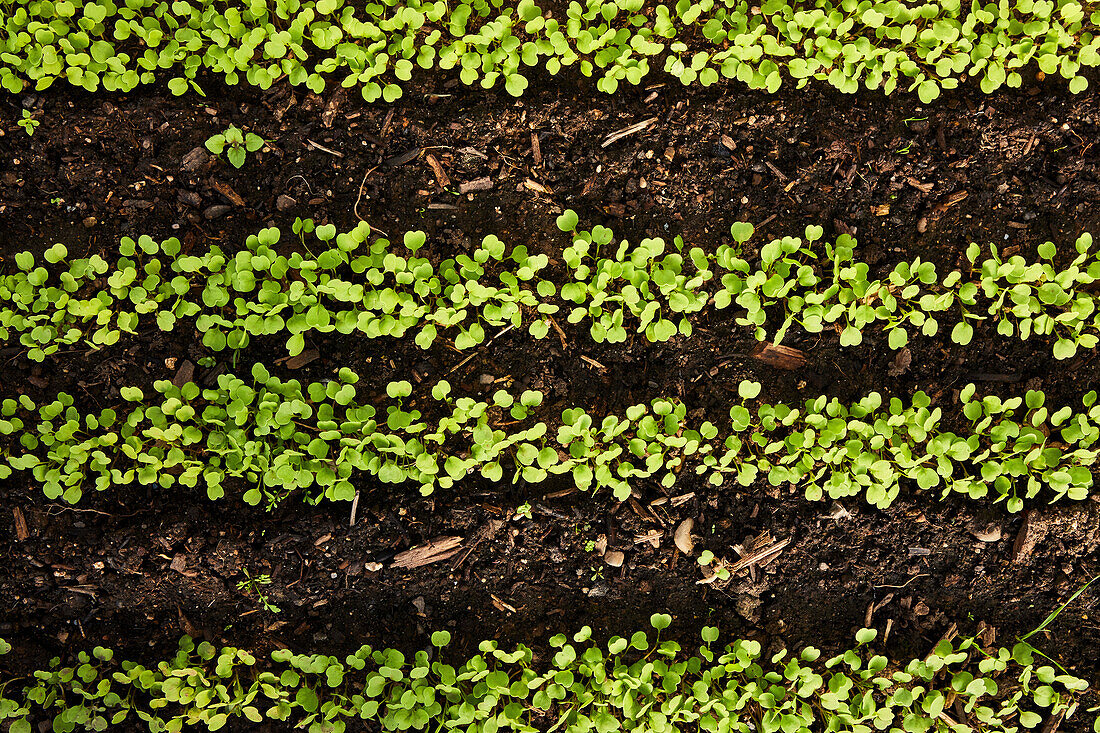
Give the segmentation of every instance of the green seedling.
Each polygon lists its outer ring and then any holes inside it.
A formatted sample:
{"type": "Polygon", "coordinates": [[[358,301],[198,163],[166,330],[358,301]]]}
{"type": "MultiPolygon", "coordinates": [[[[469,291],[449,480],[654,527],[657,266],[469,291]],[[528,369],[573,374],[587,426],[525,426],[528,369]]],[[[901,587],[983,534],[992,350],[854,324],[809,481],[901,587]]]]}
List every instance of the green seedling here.
{"type": "Polygon", "coordinates": [[[265,140],[257,134],[250,132],[246,133],[231,124],[224,132],[216,134],[206,140],[205,147],[215,155],[225,154],[227,159],[234,167],[239,169],[244,165],[247,153],[254,152],[263,147],[265,140]]]}
{"type": "MultiPolygon", "coordinates": [[[[878,652],[876,629],[859,629],[851,648],[828,658],[813,646],[767,654],[757,640],[735,639],[719,646],[720,629],[703,626],[694,650],[662,638],[673,622],[671,614],[655,613],[646,629],[597,643],[588,625],[570,636],[558,633],[549,640],[550,654],[538,657],[524,644],[506,652],[494,639],[480,642],[475,656],[455,659],[450,632],[438,631],[429,636],[433,654],[422,649],[410,657],[399,651],[364,646],[342,657],[278,649],[264,660],[243,649],[181,638],[176,655],[146,666],[116,659],[112,650],[100,646],[25,677],[6,677],[0,688],[0,717],[14,733],[28,733],[32,721],[50,718],[95,731],[153,719],[169,731],[200,723],[210,729],[254,725],[322,730],[366,725],[381,730],[426,730],[439,720],[518,733],[534,731],[548,716],[561,720],[567,731],[676,730],[685,728],[730,731],[893,730],[909,732],[940,730],[947,710],[990,731],[1033,730],[1051,720],[1072,723],[1088,681],[1035,662],[1036,650],[1023,642],[1010,649],[983,647],[976,638],[940,642],[929,655],[911,660],[891,659],[878,652]]],[[[0,639],[0,656],[11,649],[0,639]]]]}
{"type": "Polygon", "coordinates": [[[520,96],[528,89],[528,68],[539,68],[554,76],[570,68],[595,79],[596,90],[614,94],[622,84],[639,85],[658,72],[687,85],[709,86],[728,81],[769,93],[791,84],[800,89],[814,80],[850,94],[862,89],[915,93],[923,103],[931,103],[966,79],[974,79],[984,93],[1022,85],[1028,64],[1065,80],[1072,94],[1087,89],[1090,69],[1100,65],[1099,17],[1089,5],[1069,0],[971,5],[955,2],[916,6],[904,3],[853,4],[842,0],[822,0],[811,7],[791,0],[778,0],[754,6],[729,0],[667,3],[636,0],[590,0],[548,9],[526,0],[506,9],[474,0],[421,4],[389,0],[351,8],[341,0],[285,0],[239,12],[207,0],[129,6],[100,0],[64,0],[63,4],[22,2],[6,18],[0,85],[11,93],[46,89],[59,79],[86,90],[127,91],[165,79],[172,94],[203,93],[196,80],[203,73],[266,90],[280,79],[318,94],[333,82],[356,89],[367,102],[394,103],[417,75],[439,68],[467,84],[520,96]]]}
{"type": "Polygon", "coordinates": [[[16,123],[23,128],[28,136],[33,136],[36,129],[40,124],[40,121],[34,118],[33,114],[28,110],[24,109],[22,112],[22,118],[16,123]]]}
{"type": "Polygon", "coordinates": [[[281,609],[270,601],[268,596],[263,592],[263,588],[272,583],[271,577],[267,574],[263,574],[252,576],[246,567],[242,571],[245,576],[245,580],[238,581],[236,586],[238,590],[248,595],[254,595],[260,602],[263,609],[270,613],[277,614],[281,612],[281,609]]]}

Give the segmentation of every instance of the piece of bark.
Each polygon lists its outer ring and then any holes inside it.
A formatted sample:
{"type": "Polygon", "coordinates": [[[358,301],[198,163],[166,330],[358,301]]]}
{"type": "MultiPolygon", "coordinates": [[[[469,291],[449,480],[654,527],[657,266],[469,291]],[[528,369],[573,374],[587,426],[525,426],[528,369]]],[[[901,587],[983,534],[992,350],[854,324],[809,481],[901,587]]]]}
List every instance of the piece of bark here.
{"type": "Polygon", "coordinates": [[[14,517],[16,537],[19,542],[29,539],[29,530],[24,515],[19,507],[12,507],[12,511],[14,517]]]}
{"type": "Polygon", "coordinates": [[[392,157],[384,161],[384,165],[389,168],[396,167],[406,164],[417,158],[420,154],[422,149],[418,147],[403,153],[392,157]]]}
{"type": "Polygon", "coordinates": [[[482,191],[491,190],[494,186],[492,179],[488,177],[484,177],[470,181],[461,183],[458,190],[463,194],[478,191],[482,191]]]}
{"type": "Polygon", "coordinates": [[[542,164],[542,158],[540,144],[537,132],[531,132],[531,145],[533,162],[536,167],[542,164]]]}
{"type": "Polygon", "coordinates": [[[342,104],[346,93],[345,89],[341,87],[336,90],[326,105],[321,117],[322,124],[326,128],[331,128],[333,125],[333,121],[342,104]]]}
{"type": "Polygon", "coordinates": [[[234,205],[239,207],[245,205],[244,199],[229,185],[219,181],[212,181],[210,185],[234,205]]]}
{"type": "Polygon", "coordinates": [[[172,380],[174,387],[181,388],[192,381],[195,370],[195,366],[190,360],[185,360],[180,366],[172,380]]]}
{"type": "Polygon", "coordinates": [[[801,350],[781,345],[776,345],[766,341],[760,343],[749,356],[771,366],[786,370],[794,370],[802,367],[806,361],[806,356],[801,350]]]}
{"type": "Polygon", "coordinates": [[[1028,560],[1035,547],[1045,534],[1046,525],[1041,520],[1036,510],[1027,510],[1023,516],[1023,522],[1014,542],[1012,557],[1012,563],[1021,563],[1028,560]]]}
{"type": "Polygon", "coordinates": [[[412,569],[424,566],[447,559],[456,554],[461,549],[462,537],[452,536],[441,536],[434,539],[425,544],[400,553],[394,557],[393,566],[397,568],[412,569]]]}
{"type": "Polygon", "coordinates": [[[320,358],[319,351],[315,349],[309,349],[301,353],[286,360],[285,365],[289,369],[298,369],[320,358]]]}
{"type": "Polygon", "coordinates": [[[214,159],[203,146],[197,146],[182,157],[180,164],[180,171],[184,173],[191,174],[197,173],[206,169],[212,166],[214,159]]]}
{"type": "Polygon", "coordinates": [[[431,168],[441,189],[446,189],[451,185],[451,181],[438,160],[433,154],[429,153],[425,155],[425,160],[431,168]]]}

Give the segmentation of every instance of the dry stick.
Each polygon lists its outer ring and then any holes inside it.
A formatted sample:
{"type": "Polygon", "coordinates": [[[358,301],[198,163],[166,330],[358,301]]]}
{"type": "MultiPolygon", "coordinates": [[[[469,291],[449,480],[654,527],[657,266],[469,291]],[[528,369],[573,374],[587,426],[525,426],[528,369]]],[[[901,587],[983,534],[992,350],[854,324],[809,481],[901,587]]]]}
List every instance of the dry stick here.
{"type": "Polygon", "coordinates": [[[601,148],[606,148],[618,140],[635,133],[643,131],[657,122],[659,118],[653,117],[641,122],[628,126],[610,134],[601,144],[601,148]]]}
{"type": "Polygon", "coordinates": [[[340,158],[344,158],[344,154],[321,145],[309,139],[306,140],[308,145],[318,150],[340,158]]]}
{"type": "Polygon", "coordinates": [[[356,520],[357,508],[360,496],[360,490],[357,489],[354,496],[351,508],[350,514],[349,527],[354,527],[356,520]]]}
{"type": "Polygon", "coordinates": [[[471,354],[455,366],[450,369],[447,373],[449,375],[466,364],[499,338],[514,328],[515,324],[513,323],[501,331],[492,338],[481,349],[471,354]]]}

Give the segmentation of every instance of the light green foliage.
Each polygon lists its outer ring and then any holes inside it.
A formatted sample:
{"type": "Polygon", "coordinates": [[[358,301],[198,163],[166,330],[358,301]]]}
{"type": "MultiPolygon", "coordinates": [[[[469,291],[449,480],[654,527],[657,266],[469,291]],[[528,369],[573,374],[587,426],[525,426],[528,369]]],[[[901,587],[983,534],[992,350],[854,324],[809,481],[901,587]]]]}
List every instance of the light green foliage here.
{"type": "Polygon", "coordinates": [[[1010,649],[983,649],[975,639],[940,643],[926,659],[891,660],[868,649],[875,632],[860,630],[855,647],[826,660],[815,647],[766,657],[759,642],[739,639],[717,649],[718,628],[704,627],[697,652],[686,653],[677,642],[659,639],[672,617],[655,613],[652,638],[643,631],[597,644],[587,626],[570,639],[561,633],[549,640],[556,652],[538,659],[524,644],[507,653],[496,641],[482,641],[476,654],[456,668],[447,662],[448,631],[430,636],[440,655],[434,660],[422,649],[410,660],[400,651],[364,646],[343,658],[278,650],[265,661],[244,650],[181,638],[176,656],[148,666],[115,659],[112,651],[99,646],[64,667],[58,658],[31,678],[6,678],[0,686],[0,721],[8,720],[12,732],[31,730],[31,722],[54,719],[54,730],[104,730],[110,726],[145,727],[152,731],[216,730],[231,722],[267,723],[279,728],[334,732],[364,726],[386,730],[500,730],[534,733],[551,720],[566,733],[626,730],[670,733],[681,730],[787,733],[810,731],[980,731],[1010,733],[1058,719],[1071,723],[1087,681],[1034,662],[1038,652],[1023,642],[1010,649]]]}
{"type": "Polygon", "coordinates": [[[352,500],[356,475],[365,474],[387,483],[413,483],[425,495],[453,486],[474,472],[495,483],[507,474],[535,485],[555,475],[570,475],[579,490],[607,489],[624,501],[640,479],[656,479],[667,488],[693,473],[715,486],[749,486],[758,481],[800,487],[808,499],[859,497],[880,508],[890,506],[904,486],[1006,502],[1009,511],[1019,512],[1027,500],[1087,499],[1100,440],[1100,406],[1093,391],[1084,397],[1082,410],[1047,408],[1043,393],[1032,390],[1023,398],[976,397],[973,384],[961,390],[961,411],[947,416],[921,391],[907,404],[872,393],[850,406],[821,396],[798,405],[755,403],[761,385],[744,381],[725,426],[691,420],[685,404],[659,398],[598,420],[579,407],[566,408],[554,425],[537,418],[542,393],[497,391],[487,402],[456,396],[444,381],[417,395],[406,380],[387,385],[388,405],[361,404],[356,398],[357,375],[344,368],[338,380],[301,385],[297,380],[282,381],[257,363],[248,381],[223,373],[212,388],[155,382],[161,400],[144,400],[139,389],[123,396],[142,405],[81,416],[66,393],[37,408],[28,399],[4,401],[0,429],[20,437],[21,453],[9,455],[4,469],[30,471],[48,498],[76,503],[89,486],[99,490],[132,482],[163,487],[204,485],[210,498],[222,497],[227,479],[245,479],[245,502],[271,507],[300,489],[312,500],[352,500]],[[961,435],[946,427],[966,425],[961,435]]]}
{"type": "Polygon", "coordinates": [[[47,249],[43,267],[29,251],[14,255],[14,271],[0,278],[0,339],[15,337],[38,362],[65,344],[112,345],[143,322],[170,331],[184,318],[203,334],[203,345],[215,351],[245,348],[253,336],[286,333],[290,355],[301,353],[311,333],[359,333],[369,338],[410,336],[424,350],[446,335],[460,351],[485,343],[490,329],[524,325],[535,339],[549,336],[551,317],[564,310],[570,323],[586,324],[594,341],[619,343],[638,333],[650,342],[692,335],[691,317],[707,308],[736,310],[735,322],[778,344],[795,324],[811,333],[838,330],[841,346],[860,345],[869,329],[882,330],[887,346],[899,350],[916,335],[936,335],[943,326],[957,344],[967,345],[978,331],[1010,338],[1049,337],[1055,358],[1064,359],[1100,344],[1100,297],[1089,286],[1100,278],[1100,256],[1087,232],[1076,240],[1073,260],[1056,269],[1054,244],[1042,245],[1037,263],[1018,255],[1003,259],[996,247],[968,247],[969,270],[940,275],[933,264],[916,257],[874,277],[868,264],[855,259],[856,241],[847,235],[823,243],[821,227],[807,227],[804,237],[786,237],[762,243],[751,262],[740,254],[755,233],[747,222],[732,225],[733,242],[710,250],[653,237],[634,244],[616,239],[609,228],[579,229],[576,213],[567,210],[557,220],[571,242],[561,251],[568,278],[561,286],[544,276],[550,259],[489,235],[470,254],[435,262],[419,255],[427,240],[423,232],[407,232],[399,244],[371,236],[366,223],[337,234],[336,227],[299,219],[292,230],[317,255],[277,254],[282,232],[271,227],[247,238],[244,249],[232,255],[215,246],[203,253],[182,255],[178,239],[122,238],[114,264],[97,256],[69,261],[64,244],[47,249]]]}
{"type": "Polygon", "coordinates": [[[28,136],[32,136],[39,125],[40,121],[34,118],[33,114],[28,110],[24,109],[22,112],[22,118],[16,123],[23,128],[28,136]]]}
{"type": "Polygon", "coordinates": [[[479,0],[354,3],[344,0],[278,0],[230,6],[211,0],[56,0],[1,0],[5,22],[0,28],[0,87],[17,94],[30,86],[41,91],[60,78],[88,90],[128,91],[169,74],[168,88],[175,94],[201,90],[195,80],[203,73],[218,74],[230,84],[244,82],[265,89],[283,77],[319,93],[331,82],[359,89],[365,100],[393,102],[416,71],[437,68],[456,73],[464,84],[493,88],[501,83],[510,95],[520,96],[529,85],[524,70],[538,65],[553,74],[570,65],[597,79],[597,89],[612,94],[624,81],[637,86],[655,68],[689,84],[711,85],[727,78],[774,93],[784,82],[804,86],[811,78],[851,93],[860,88],[915,91],[927,103],[968,77],[978,81],[983,91],[1023,84],[1022,69],[1033,62],[1047,74],[1060,74],[1076,94],[1089,85],[1084,69],[1100,65],[1100,12],[1073,0],[994,2],[939,0],[921,4],[848,0],[769,0],[761,4],[744,0],[682,0],[669,4],[640,0],[590,0],[571,2],[563,15],[526,0],[514,4],[479,0]]]}
{"type": "Polygon", "coordinates": [[[205,147],[215,155],[225,154],[230,163],[236,168],[241,168],[244,164],[247,153],[259,150],[265,143],[264,139],[252,132],[246,133],[235,126],[231,125],[222,133],[215,134],[206,140],[205,147]]]}
{"type": "Polygon", "coordinates": [[[260,602],[264,610],[270,613],[277,614],[281,612],[280,608],[271,602],[263,587],[269,585],[273,582],[269,574],[261,574],[254,576],[249,572],[247,568],[243,568],[245,579],[237,582],[237,589],[247,594],[255,595],[260,602]]]}

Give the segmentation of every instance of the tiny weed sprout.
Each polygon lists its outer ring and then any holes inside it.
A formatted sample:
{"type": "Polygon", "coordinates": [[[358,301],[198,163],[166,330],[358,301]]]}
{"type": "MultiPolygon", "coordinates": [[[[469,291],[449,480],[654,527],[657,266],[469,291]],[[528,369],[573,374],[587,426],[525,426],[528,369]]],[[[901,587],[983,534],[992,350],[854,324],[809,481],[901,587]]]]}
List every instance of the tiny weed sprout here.
{"type": "Polygon", "coordinates": [[[281,609],[270,601],[268,596],[263,590],[264,586],[270,585],[273,581],[268,574],[251,575],[247,568],[242,569],[246,579],[237,582],[236,586],[238,590],[250,595],[255,595],[260,602],[264,610],[270,613],[277,614],[281,612],[281,609]]]}
{"type": "MultiPolygon", "coordinates": [[[[674,621],[669,614],[655,613],[646,629],[596,642],[588,625],[572,635],[558,634],[549,639],[550,654],[538,657],[524,644],[506,652],[495,639],[480,642],[476,655],[463,660],[450,650],[451,632],[437,631],[429,637],[433,655],[422,649],[410,658],[398,650],[363,647],[343,657],[276,650],[267,659],[238,648],[181,638],[176,655],[147,666],[117,658],[112,650],[99,646],[64,663],[59,659],[28,677],[7,677],[0,685],[0,721],[7,720],[11,733],[28,733],[35,722],[53,720],[55,729],[106,730],[109,726],[136,725],[159,731],[178,731],[194,725],[216,730],[233,723],[335,732],[364,725],[379,730],[497,730],[532,733],[554,719],[564,731],[648,730],[669,733],[680,730],[783,733],[809,730],[976,731],[967,721],[990,733],[1008,733],[1061,723],[1073,724],[1087,681],[1042,662],[1043,654],[1022,641],[1011,648],[984,647],[977,638],[940,642],[926,658],[891,659],[875,651],[878,631],[860,629],[851,648],[828,658],[813,646],[767,654],[757,640],[734,639],[720,646],[718,627],[702,626],[694,652],[662,637],[674,621]]],[[[0,656],[11,649],[0,639],[0,656]]]]}
{"type": "Polygon", "coordinates": [[[219,156],[224,153],[228,161],[236,168],[241,168],[244,164],[247,153],[259,150],[265,143],[264,139],[252,132],[246,133],[231,124],[223,133],[216,134],[207,139],[205,146],[212,153],[219,156]]]}
{"type": "Polygon", "coordinates": [[[40,124],[40,121],[34,118],[33,114],[28,110],[24,109],[22,112],[22,118],[16,123],[23,128],[28,136],[33,136],[36,129],[40,124]]]}

